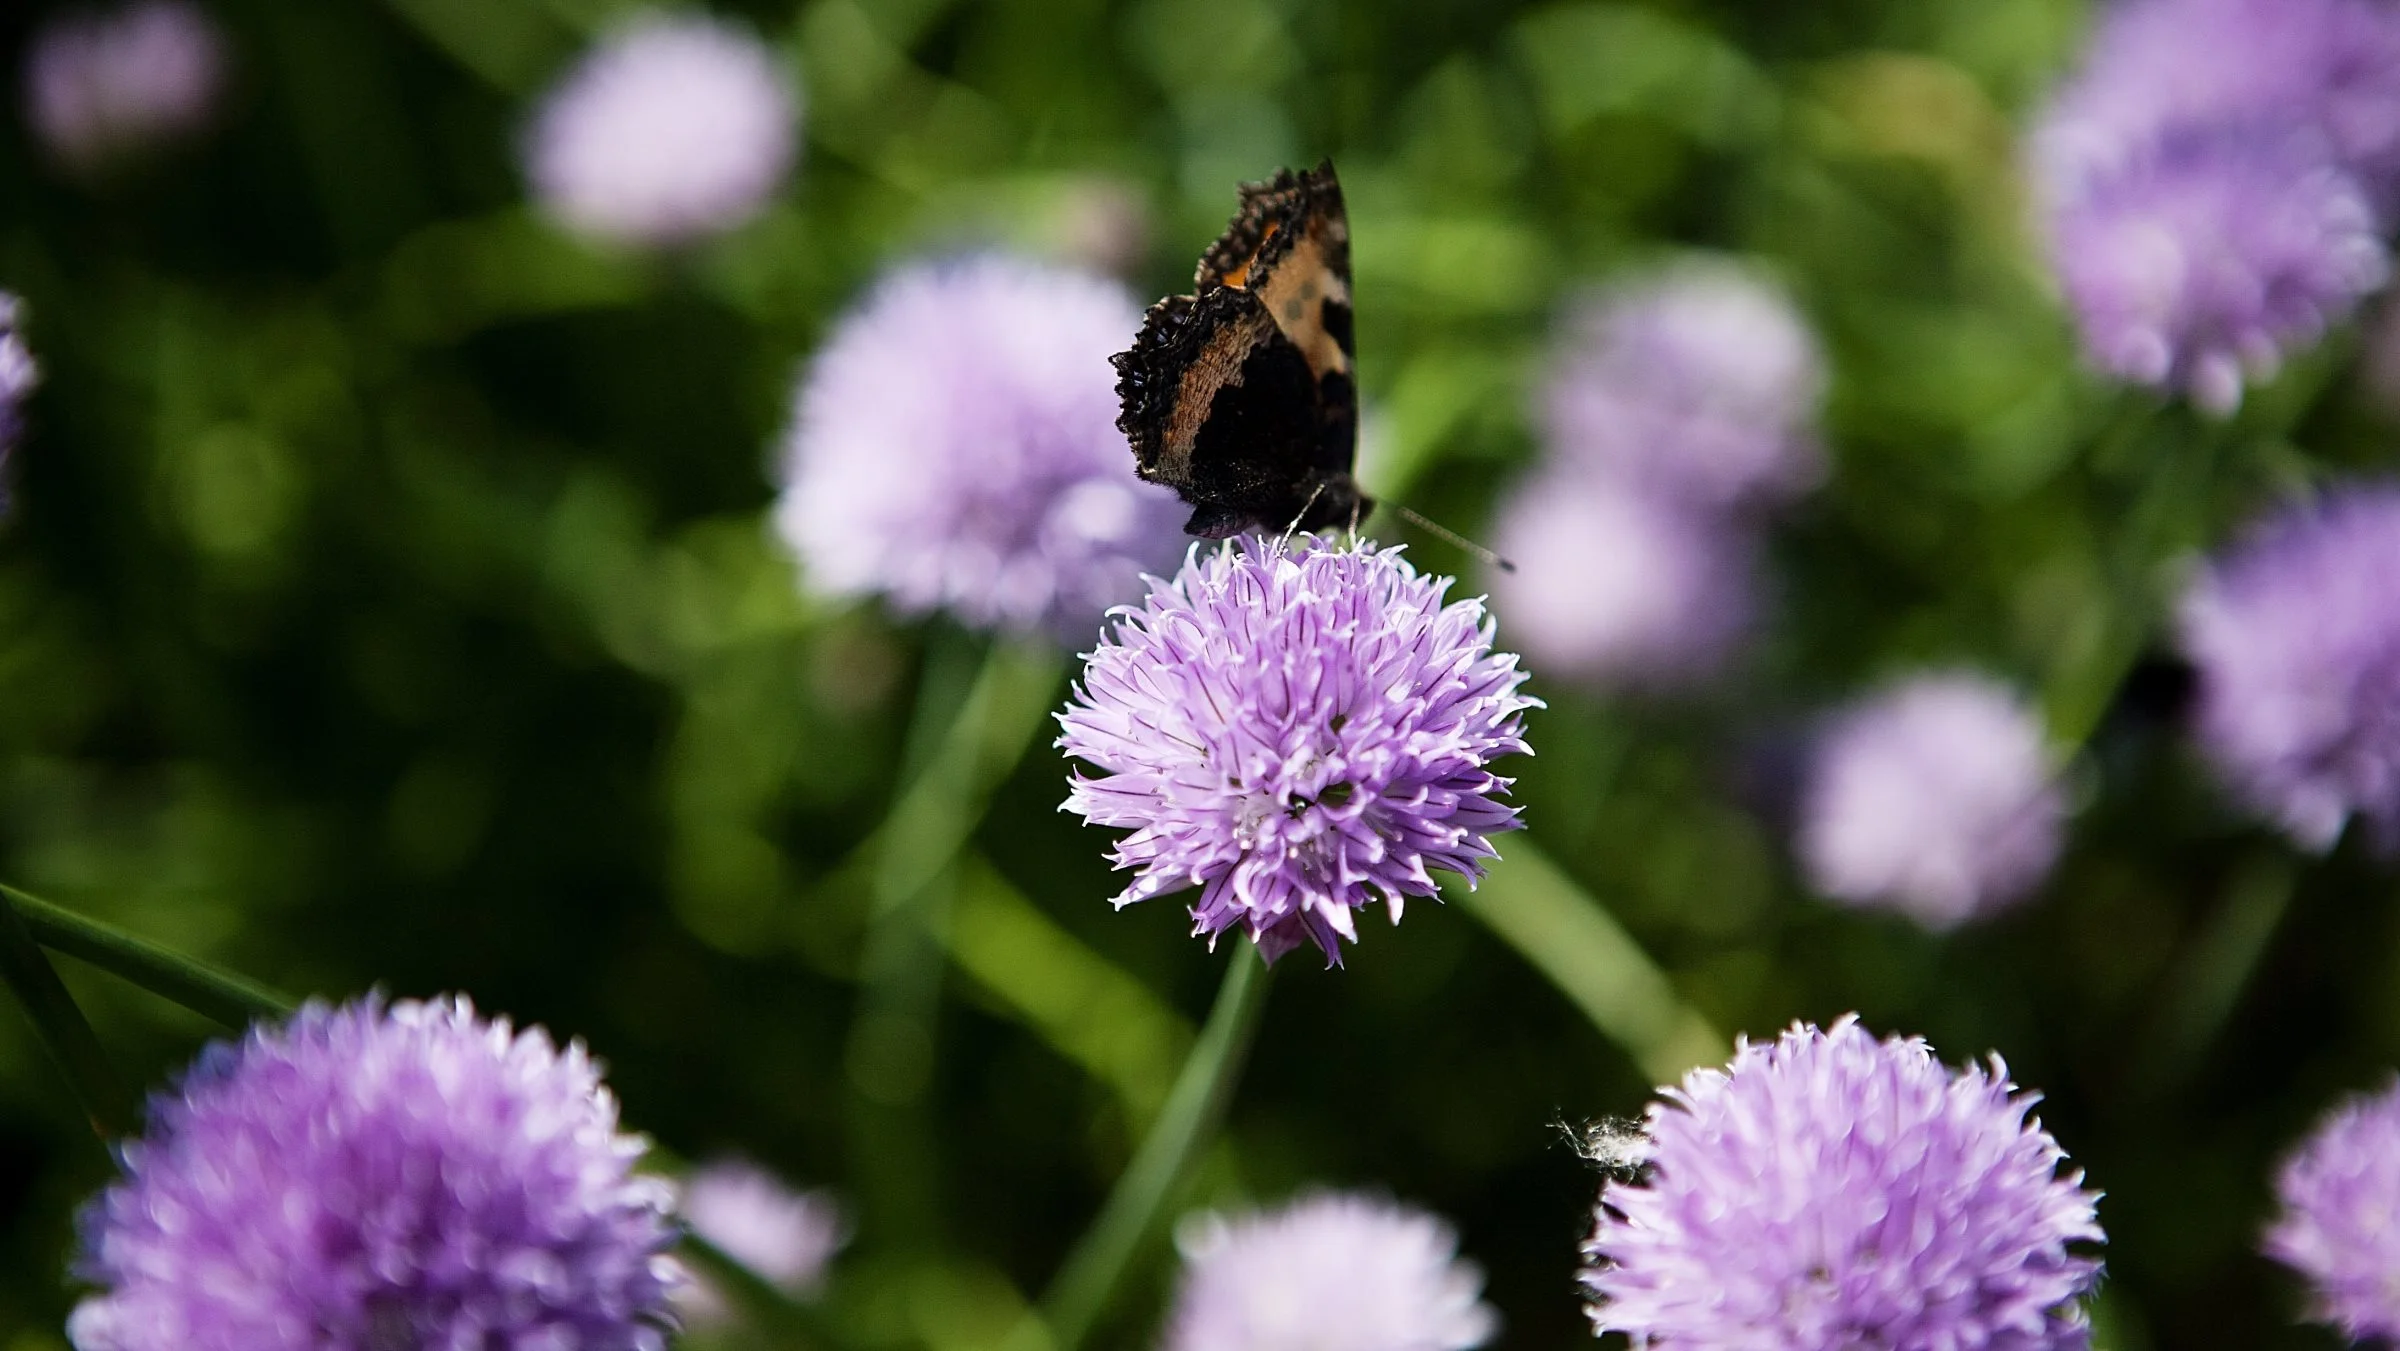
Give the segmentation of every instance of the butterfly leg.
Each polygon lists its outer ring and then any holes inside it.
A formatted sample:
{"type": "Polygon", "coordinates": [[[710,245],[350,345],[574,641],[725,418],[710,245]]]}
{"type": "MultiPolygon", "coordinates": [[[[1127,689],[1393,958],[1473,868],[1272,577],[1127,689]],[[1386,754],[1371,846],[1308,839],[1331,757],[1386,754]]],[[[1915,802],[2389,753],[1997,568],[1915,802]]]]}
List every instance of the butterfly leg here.
{"type": "Polygon", "coordinates": [[[1302,521],[1306,519],[1325,490],[1326,484],[1320,479],[1312,490],[1308,498],[1277,541],[1276,550],[1278,554],[1283,553],[1302,521]]]}

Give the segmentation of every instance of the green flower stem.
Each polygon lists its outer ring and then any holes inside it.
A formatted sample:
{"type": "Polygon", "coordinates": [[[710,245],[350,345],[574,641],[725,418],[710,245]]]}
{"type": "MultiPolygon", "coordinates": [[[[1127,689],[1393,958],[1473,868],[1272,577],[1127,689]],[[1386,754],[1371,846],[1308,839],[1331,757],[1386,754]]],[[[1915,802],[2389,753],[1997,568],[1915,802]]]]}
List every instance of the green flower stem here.
{"type": "Polygon", "coordinates": [[[1267,970],[1250,943],[1237,937],[1217,999],[1160,1115],[1089,1230],[1072,1250],[1043,1300],[1043,1309],[1054,1351],[1076,1351],[1091,1330],[1197,1154],[1210,1137],[1231,1098],[1259,1020],[1268,983],[1267,970]]]}
{"type": "Polygon", "coordinates": [[[272,990],[96,920],[72,912],[11,887],[0,885],[5,907],[42,947],[73,956],[183,1007],[232,1028],[243,1028],[253,1020],[285,1017],[297,1006],[294,1000],[272,990]]]}
{"type": "Polygon", "coordinates": [[[0,904],[0,979],[15,993],[45,1047],[66,1078],[95,1133],[105,1142],[124,1135],[132,1123],[131,1097],[111,1065],[97,1037],[27,925],[14,908],[0,904]]]}
{"type": "Polygon", "coordinates": [[[874,887],[880,904],[916,891],[950,868],[978,824],[991,795],[1052,723],[1062,663],[1056,651],[1001,642],[993,646],[939,744],[923,757],[922,767],[894,803],[885,821],[861,850],[875,857],[874,887]]]}
{"type": "Polygon", "coordinates": [[[1679,996],[1669,979],[1597,899],[1590,896],[1521,832],[1501,841],[1506,858],[1472,891],[1461,878],[1444,877],[1446,898],[1482,921],[1565,994],[1603,1035],[1622,1046],[1654,1083],[1672,1083],[1694,1066],[1722,1061],[1729,1051],[1728,1039],[1679,996]]]}
{"type": "Polygon", "coordinates": [[[845,1054],[855,1159],[869,1222],[884,1240],[906,1246],[932,1243],[940,1221],[936,1201],[940,1149],[924,1101],[935,1062],[935,1039],[960,853],[982,819],[994,791],[1037,739],[1055,702],[1061,662],[1054,649],[967,641],[955,635],[930,650],[906,749],[907,779],[884,821],[840,875],[864,887],[870,899],[868,929],[859,964],[860,995],[845,1054]]]}
{"type": "Polygon", "coordinates": [[[2298,878],[2292,859],[2277,847],[2263,852],[2231,872],[2222,901],[2201,926],[2178,965],[2169,972],[2147,1041],[2150,1050],[2136,1061],[2142,1068],[2132,1078],[2130,1097],[2139,1102],[2185,1082],[2223,1031],[2264,960],[2291,905],[2298,878]]]}
{"type": "Polygon", "coordinates": [[[792,1295],[710,1241],[689,1230],[682,1237],[680,1249],[690,1266],[738,1305],[772,1337],[776,1346],[809,1351],[831,1351],[846,1344],[819,1308],[792,1295]]]}

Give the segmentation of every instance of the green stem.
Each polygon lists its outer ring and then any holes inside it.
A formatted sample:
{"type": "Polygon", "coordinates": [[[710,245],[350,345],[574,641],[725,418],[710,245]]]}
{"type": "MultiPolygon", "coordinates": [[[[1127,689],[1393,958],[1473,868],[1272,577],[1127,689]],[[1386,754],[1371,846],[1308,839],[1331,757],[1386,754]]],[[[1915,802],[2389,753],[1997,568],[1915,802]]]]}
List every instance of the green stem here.
{"type": "Polygon", "coordinates": [[[242,1028],[253,1020],[286,1017],[296,1006],[295,1001],[272,990],[96,920],[78,914],[11,887],[0,885],[7,908],[41,946],[78,958],[183,1007],[232,1028],[242,1028]]]}
{"type": "Polygon", "coordinates": [[[982,819],[993,792],[1036,740],[1056,697],[1060,658],[1052,649],[953,642],[930,650],[905,755],[908,777],[878,830],[857,853],[871,910],[858,970],[860,994],[844,1058],[853,1093],[849,1109],[858,1175],[869,1221],[882,1241],[907,1246],[929,1243],[938,1229],[939,1147],[924,1101],[933,1069],[949,920],[961,851],[982,819]]]}
{"type": "Polygon", "coordinates": [[[0,979],[14,991],[45,1047],[69,1083],[93,1130],[105,1142],[124,1135],[132,1124],[131,1098],[110,1064],[98,1038],[17,910],[0,904],[0,979]]]}
{"type": "Polygon", "coordinates": [[[1266,969],[1249,942],[1239,940],[1208,1019],[1157,1120],[1092,1225],[1068,1257],[1042,1301],[1055,1351],[1076,1351],[1090,1331],[1197,1153],[1212,1132],[1231,1098],[1259,1020],[1267,986],[1266,969]]]}

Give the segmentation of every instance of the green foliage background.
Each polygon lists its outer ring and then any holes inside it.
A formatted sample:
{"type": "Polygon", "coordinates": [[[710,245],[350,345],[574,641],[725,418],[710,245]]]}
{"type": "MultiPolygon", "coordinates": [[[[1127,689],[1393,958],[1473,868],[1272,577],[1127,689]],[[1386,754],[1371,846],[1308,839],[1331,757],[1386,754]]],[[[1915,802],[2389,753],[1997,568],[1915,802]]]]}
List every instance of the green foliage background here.
{"type": "MultiPolygon", "coordinates": [[[[214,136],[97,187],[62,177],[10,117],[0,138],[0,284],[23,293],[43,365],[0,570],[0,878],[298,992],[468,990],[483,1006],[584,1038],[609,1062],[628,1120],[686,1158],[735,1149],[850,1196],[862,1225],[834,1298],[872,1346],[995,1347],[1098,1203],[1173,1074],[1219,971],[1170,901],[1112,914],[1103,838],[1055,811],[1065,770],[1032,719],[1064,695],[1062,661],[807,598],[761,524],[791,376],[831,317],[891,261],[980,242],[1049,250],[1113,190],[1149,212],[1136,290],[1178,290],[1244,178],[1332,154],[1351,201],[1362,378],[1382,439],[1368,485],[1467,529],[1530,446],[1523,409],[1553,310],[1575,288],[1690,245],[1755,254],[1791,282],[1834,353],[1833,478],[1776,532],[1777,621],[1743,679],[1696,703],[1608,701],[1544,681],[1519,795],[1532,826],[1479,898],[1368,928],[1346,971],[1286,962],[1229,1129],[1186,1202],[1274,1199],[1310,1182],[1381,1187],[1455,1217],[1519,1348],[1584,1342],[1570,1274],[1595,1184],[1554,1123],[1638,1111],[1657,1074],[1711,1045],[1644,986],[1594,907],[1622,922],[1692,1017],[1727,1035],[1860,1010],[1875,1029],[1923,1032],[1953,1061],[1997,1049],[2108,1200],[2107,1347],[2333,1345],[2290,1323],[2296,1292],[2252,1251],[2272,1160],[2323,1106],[2400,1058],[2400,926],[2392,879],[2354,847],[2304,858],[2230,812],[2169,725],[2126,714],[2184,560],[2281,490],[2393,460],[2340,334],[2221,426],[2087,378],[2028,239],[2010,153],[2023,112],[2071,58],[2085,15],[2064,0],[1497,4],[1479,0],[823,0],[731,3],[789,56],[808,91],[806,163],[776,207],[733,237],[668,262],[602,256],[527,211],[513,152],[532,97],[619,8],[608,0],[209,0],[238,47],[239,89],[214,136]],[[2025,911],[1941,940],[1809,898],[1739,769],[1792,720],[1906,668],[1965,661],[2036,690],[2074,767],[2080,816],[2067,863],[2025,911]],[[877,832],[915,763],[967,768],[879,840],[971,830],[959,867],[922,881],[939,926],[876,938],[877,832]]],[[[0,1016],[0,1349],[61,1348],[71,1211],[109,1169],[20,1016],[0,1016]]],[[[128,1069],[156,1084],[211,1032],[197,1020],[68,961],[67,977],[128,1069]]],[[[1103,1330],[1104,1345],[1147,1345],[1169,1275],[1163,1243],[1103,1330]]],[[[0,16],[8,68],[47,13],[38,3],[0,16]]]]}

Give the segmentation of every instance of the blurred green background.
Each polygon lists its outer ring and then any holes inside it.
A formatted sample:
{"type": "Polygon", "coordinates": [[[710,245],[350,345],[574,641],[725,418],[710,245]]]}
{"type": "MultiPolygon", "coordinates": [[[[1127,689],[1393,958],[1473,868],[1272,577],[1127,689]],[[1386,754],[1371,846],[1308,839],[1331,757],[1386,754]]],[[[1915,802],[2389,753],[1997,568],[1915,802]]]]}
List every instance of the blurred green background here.
{"type": "MultiPolygon", "coordinates": [[[[2312,860],[2240,820],[2139,690],[2182,564],[2282,485],[2392,462],[2392,427],[2352,378],[2353,342],[2339,334],[2220,426],[2086,377],[2025,230],[2012,129],[2071,59],[2087,16],[2065,0],[1490,4],[1489,0],[828,0],[728,3],[790,57],[808,96],[805,163],[773,209],[737,234],[669,261],[600,255],[559,235],[526,208],[514,150],[532,99],[621,7],[595,0],[209,0],[235,45],[238,84],[214,135],[98,186],[57,174],[11,114],[0,137],[0,285],[23,293],[42,364],[0,570],[0,878],[297,992],[470,992],[482,1006],[589,1040],[637,1126],[686,1158],[732,1149],[847,1195],[861,1226],[833,1296],[874,1346],[995,1346],[1097,1205],[1172,1076],[1219,971],[1170,900],[1113,914],[1104,837],[1056,811],[1066,769],[1042,736],[1010,769],[1008,730],[1064,697],[1064,665],[950,629],[807,600],[761,522],[792,375],[830,319],[889,262],[979,242],[1072,254],[1099,203],[1148,222],[1128,277],[1143,298],[1182,288],[1244,179],[1332,155],[1352,212],[1361,382],[1383,440],[1367,486],[1467,530],[1531,446],[1524,409],[1554,309],[1573,289],[1690,245],[1754,254],[1791,284],[1833,353],[1832,479],[1775,533],[1776,620],[1744,678],[1698,701],[1614,701],[1544,682],[1519,793],[1530,823],[1482,898],[1368,926],[1345,971],[1286,961],[1228,1131],[1186,1202],[1274,1199],[1311,1182],[1384,1188],[1455,1218],[1517,1348],[1586,1342],[1571,1275],[1596,1182],[1556,1125],[1635,1111],[1683,1042],[1628,1046],[1585,1015],[1630,976],[1594,966],[1572,999],[1480,920],[1525,895],[1534,927],[1610,910],[1710,1027],[1756,1034],[1858,1008],[1876,1030],[1923,1032],[1952,1061],[1998,1049],[2105,1200],[2111,1279],[2099,1314],[2109,1348],[2334,1345],[2292,1325],[2295,1289],[2253,1251],[2273,1159],[2329,1100],[2400,1059],[2400,912],[2392,879],[2352,846],[2312,860]],[[1902,669],[1966,662],[2035,690],[2074,762],[2079,817],[2067,862],[2023,911],[1943,939],[1806,896],[1750,771],[1789,721],[1902,669]],[[894,956],[868,940],[877,824],[959,707],[992,715],[996,784],[958,870],[932,881],[950,916],[947,957],[894,956]],[[941,997],[930,1029],[863,1025],[859,972],[889,968],[941,997]]],[[[61,1348],[72,1209],[109,1170],[20,1015],[0,1016],[0,1350],[61,1348]]],[[[62,960],[113,1050],[154,1083],[211,1031],[153,998],[62,960]]],[[[1171,1271],[1158,1245],[1100,1343],[1147,1345],[1171,1271]]],[[[48,3],[0,16],[0,64],[13,74],[48,3]]],[[[1468,560],[1420,538],[1416,556],[1455,571],[1468,560]]]]}

